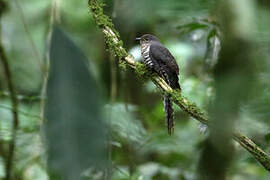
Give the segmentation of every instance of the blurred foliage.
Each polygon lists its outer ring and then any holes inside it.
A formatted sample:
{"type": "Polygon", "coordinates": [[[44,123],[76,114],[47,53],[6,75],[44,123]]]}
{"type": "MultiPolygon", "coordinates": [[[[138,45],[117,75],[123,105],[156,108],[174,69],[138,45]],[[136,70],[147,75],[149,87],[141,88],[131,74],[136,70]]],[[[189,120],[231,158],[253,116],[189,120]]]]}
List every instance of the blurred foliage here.
{"type": "MultiPolygon", "coordinates": [[[[161,97],[154,87],[152,83],[140,81],[128,68],[124,73],[119,71],[118,64],[109,63],[115,59],[106,51],[102,34],[93,21],[86,1],[66,0],[51,0],[47,1],[27,0],[5,0],[7,7],[1,19],[1,37],[10,62],[13,75],[20,102],[19,107],[20,128],[17,137],[14,178],[23,179],[50,179],[48,156],[43,133],[40,129],[44,121],[40,116],[40,102],[48,99],[40,95],[44,77],[39,59],[43,63],[47,57],[49,50],[48,40],[50,36],[51,26],[52,7],[57,3],[56,10],[59,15],[58,23],[89,61],[87,66],[91,74],[99,84],[92,88],[100,93],[106,105],[101,106],[102,118],[108,127],[109,150],[108,155],[111,161],[108,171],[88,168],[83,174],[83,179],[103,179],[106,174],[117,180],[125,180],[175,179],[192,180],[196,178],[198,162],[206,135],[200,134],[197,128],[198,123],[192,120],[177,107],[175,107],[176,128],[173,136],[168,136],[165,129],[161,97]],[[115,94],[110,91],[115,88],[115,94]]],[[[104,0],[106,13],[112,17],[126,48],[138,61],[140,57],[140,48],[133,39],[145,33],[152,33],[158,36],[165,46],[169,48],[180,66],[180,81],[184,95],[206,110],[215,99],[214,78],[213,71],[217,63],[224,35],[222,25],[217,23],[217,15],[222,12],[218,10],[217,5],[220,1],[208,0],[191,0],[187,1],[171,0],[166,1],[158,0],[104,0]]],[[[267,152],[270,152],[269,135],[270,131],[269,126],[270,91],[269,87],[270,69],[270,25],[269,21],[270,13],[270,6],[267,0],[251,0],[245,1],[237,1],[232,5],[242,10],[235,12],[238,18],[234,23],[243,26],[235,32],[243,31],[242,36],[248,39],[253,49],[252,53],[257,84],[252,89],[253,93],[241,106],[237,123],[235,127],[244,132],[267,152]]],[[[228,170],[228,179],[239,180],[265,180],[270,178],[269,174],[243,149],[235,143],[235,155],[232,165],[228,170]]],[[[5,145],[10,141],[12,124],[11,103],[2,66],[0,66],[0,141],[5,145]]],[[[4,156],[1,152],[0,165],[0,178],[4,178],[4,156]]],[[[74,90],[78,88],[70,77],[68,90],[74,90]]],[[[66,91],[62,90],[57,94],[64,96],[56,98],[66,98],[66,91]]],[[[49,104],[51,109],[58,103],[58,99],[54,99],[53,104],[49,104]]],[[[55,43],[54,45],[56,51],[64,45],[55,43]]],[[[61,59],[62,67],[66,70],[65,58],[61,59]]],[[[79,127],[80,121],[74,121],[74,127],[79,127]]],[[[60,139],[60,128],[54,140],[60,139]]],[[[79,76],[82,72],[71,65],[79,76]]],[[[75,111],[75,102],[70,111],[75,111]]],[[[66,153],[65,149],[61,146],[60,151],[66,153]]],[[[89,147],[92,144],[89,136],[89,147]]],[[[93,110],[89,105],[89,113],[93,110]]],[[[92,103],[98,103],[95,98],[92,103]]],[[[88,97],[85,92],[82,96],[88,97]]]]}
{"type": "Polygon", "coordinates": [[[90,74],[86,65],[87,59],[80,51],[57,26],[53,28],[50,51],[50,71],[47,92],[47,100],[45,110],[45,123],[44,121],[48,154],[48,166],[57,178],[59,176],[65,179],[79,179],[83,170],[92,167],[106,167],[106,147],[105,124],[101,112],[101,100],[96,83],[90,74]]]}

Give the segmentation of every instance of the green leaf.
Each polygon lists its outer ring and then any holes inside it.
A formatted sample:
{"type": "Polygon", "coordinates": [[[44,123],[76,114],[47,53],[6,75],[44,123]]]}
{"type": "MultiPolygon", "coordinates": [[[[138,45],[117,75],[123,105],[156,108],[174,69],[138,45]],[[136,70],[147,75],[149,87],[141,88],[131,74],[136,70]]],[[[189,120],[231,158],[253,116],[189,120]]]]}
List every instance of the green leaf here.
{"type": "Polygon", "coordinates": [[[141,122],[137,119],[135,117],[133,112],[136,110],[136,106],[129,105],[126,108],[124,104],[116,103],[114,104],[109,104],[105,106],[104,111],[108,118],[106,119],[109,119],[109,123],[113,132],[113,134],[118,136],[119,138],[124,140],[135,145],[141,144],[145,142],[146,140],[146,132],[141,122]]]}
{"type": "Polygon", "coordinates": [[[219,51],[220,53],[221,48],[221,44],[220,39],[217,30],[218,29],[212,28],[208,34],[207,39],[207,48],[206,52],[205,59],[206,62],[209,67],[209,68],[213,68],[215,66],[218,61],[219,51]]]}
{"type": "Polygon", "coordinates": [[[178,26],[177,28],[182,31],[186,33],[189,32],[199,29],[201,29],[208,28],[209,26],[209,25],[198,22],[190,22],[192,23],[188,23],[183,25],[178,26]]]}
{"type": "Polygon", "coordinates": [[[98,91],[97,85],[88,70],[86,64],[86,58],[81,52],[58,27],[54,27],[51,43],[50,52],[50,72],[47,93],[48,97],[45,112],[46,119],[45,130],[48,143],[48,156],[49,167],[54,175],[63,177],[63,179],[79,179],[81,172],[91,166],[101,166],[106,162],[105,153],[106,152],[105,145],[106,136],[105,135],[105,123],[103,123],[103,118],[101,114],[101,105],[102,105],[98,91]]]}
{"type": "Polygon", "coordinates": [[[270,133],[267,133],[264,138],[265,138],[265,140],[268,144],[270,141],[270,133]]]}

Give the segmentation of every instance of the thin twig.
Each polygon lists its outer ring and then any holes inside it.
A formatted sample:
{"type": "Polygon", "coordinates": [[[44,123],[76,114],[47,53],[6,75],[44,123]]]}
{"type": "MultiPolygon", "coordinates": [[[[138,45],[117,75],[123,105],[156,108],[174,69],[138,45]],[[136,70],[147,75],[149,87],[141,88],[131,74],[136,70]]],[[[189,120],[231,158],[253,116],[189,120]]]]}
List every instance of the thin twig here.
{"type": "MultiPolygon", "coordinates": [[[[23,111],[18,109],[18,115],[23,115],[24,116],[33,118],[38,119],[42,121],[44,119],[41,119],[39,115],[34,114],[23,111]]],[[[13,107],[8,106],[1,104],[0,103],[0,108],[8,110],[13,111],[13,107]]]]}
{"type": "Polygon", "coordinates": [[[39,113],[40,119],[44,119],[44,112],[46,101],[46,91],[48,82],[49,74],[49,67],[50,69],[49,59],[50,49],[51,39],[53,28],[55,24],[56,23],[60,23],[61,18],[60,13],[60,0],[53,0],[51,4],[50,20],[49,27],[49,31],[47,37],[47,42],[45,58],[44,69],[44,74],[41,91],[41,97],[45,97],[40,101],[40,115],[39,113]]]}
{"type": "Polygon", "coordinates": [[[41,97],[40,105],[40,109],[39,118],[43,120],[44,118],[44,110],[46,102],[46,92],[48,80],[48,74],[48,70],[46,70],[47,72],[44,73],[44,76],[42,84],[41,93],[40,92],[42,99],[41,97]]]}
{"type": "MultiPolygon", "coordinates": [[[[30,96],[19,94],[17,94],[17,99],[20,101],[29,101],[27,102],[35,101],[39,101],[44,97],[38,96],[30,96]]],[[[0,91],[0,97],[5,97],[10,98],[10,93],[7,91],[0,91]]]]}
{"type": "MultiPolygon", "coordinates": [[[[120,40],[119,33],[115,29],[110,18],[103,13],[103,7],[102,9],[103,4],[98,0],[89,0],[88,3],[94,19],[97,24],[101,29],[103,33],[106,40],[106,43],[109,48],[109,50],[117,55],[121,61],[123,61],[137,72],[138,69],[144,65],[135,62],[134,58],[125,51],[120,40]]],[[[182,110],[190,115],[190,116],[204,124],[209,125],[209,121],[207,115],[195,105],[182,96],[180,91],[176,91],[171,89],[169,85],[161,78],[157,76],[151,76],[151,79],[158,88],[162,90],[163,93],[171,95],[172,99],[182,110]]],[[[252,141],[252,140],[238,132],[234,133],[234,139],[243,147],[252,154],[255,159],[267,170],[270,171],[270,156],[266,153],[252,141]]],[[[149,73],[145,67],[146,74],[149,73]]]]}
{"type": "Polygon", "coordinates": [[[109,59],[110,63],[110,74],[111,78],[110,80],[111,86],[110,91],[111,89],[110,93],[110,95],[111,103],[113,103],[115,101],[117,93],[117,70],[116,65],[114,60],[114,56],[110,54],[109,57],[110,55],[109,59]]]}
{"type": "Polygon", "coordinates": [[[38,61],[40,68],[40,69],[42,73],[44,69],[43,68],[43,64],[40,56],[34,42],[30,32],[26,21],[25,18],[22,7],[21,6],[18,1],[19,0],[14,0],[15,2],[15,4],[17,8],[20,15],[21,21],[22,19],[23,26],[30,42],[33,52],[36,57],[36,58],[38,61]]]}
{"type": "Polygon", "coordinates": [[[0,42],[0,56],[3,63],[4,70],[7,80],[8,88],[10,92],[10,95],[12,103],[13,124],[12,133],[12,138],[9,144],[9,150],[7,155],[6,164],[6,175],[5,179],[8,180],[12,179],[11,178],[12,168],[14,156],[15,147],[16,143],[16,133],[19,125],[18,110],[18,101],[14,86],[13,84],[11,71],[10,70],[9,63],[3,48],[2,42],[0,42]]]}

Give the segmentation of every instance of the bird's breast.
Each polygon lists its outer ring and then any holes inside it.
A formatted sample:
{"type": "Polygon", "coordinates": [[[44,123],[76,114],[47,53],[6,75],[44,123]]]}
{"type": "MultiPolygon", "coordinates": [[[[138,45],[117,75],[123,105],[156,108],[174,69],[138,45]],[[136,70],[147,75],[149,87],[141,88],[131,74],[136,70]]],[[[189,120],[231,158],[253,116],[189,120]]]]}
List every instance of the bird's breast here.
{"type": "Polygon", "coordinates": [[[154,62],[151,60],[150,55],[150,44],[142,44],[141,47],[141,52],[144,62],[147,66],[151,68],[154,67],[154,62]]]}
{"type": "Polygon", "coordinates": [[[142,44],[141,47],[141,52],[142,56],[144,59],[145,60],[150,60],[149,52],[150,50],[150,44],[142,44]]]}

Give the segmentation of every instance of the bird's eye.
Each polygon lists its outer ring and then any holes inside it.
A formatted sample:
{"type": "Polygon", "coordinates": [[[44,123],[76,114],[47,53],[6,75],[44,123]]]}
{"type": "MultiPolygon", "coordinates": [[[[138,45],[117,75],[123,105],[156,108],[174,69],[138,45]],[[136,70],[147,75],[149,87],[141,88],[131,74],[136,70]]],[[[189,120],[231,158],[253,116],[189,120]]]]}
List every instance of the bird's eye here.
{"type": "Polygon", "coordinates": [[[150,40],[148,38],[144,38],[146,39],[144,40],[148,42],[150,40]]]}

